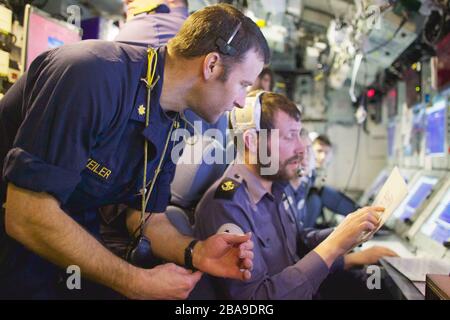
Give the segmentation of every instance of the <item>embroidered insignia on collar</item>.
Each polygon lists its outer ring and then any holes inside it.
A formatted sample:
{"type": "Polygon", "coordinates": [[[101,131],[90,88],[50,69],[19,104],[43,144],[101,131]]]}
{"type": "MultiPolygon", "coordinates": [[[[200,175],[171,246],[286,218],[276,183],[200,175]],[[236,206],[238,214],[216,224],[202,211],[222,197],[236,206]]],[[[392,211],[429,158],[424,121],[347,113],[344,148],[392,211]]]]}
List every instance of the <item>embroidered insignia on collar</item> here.
{"type": "Polygon", "coordinates": [[[240,183],[230,178],[226,178],[222,180],[215,193],[214,198],[218,199],[222,199],[231,200],[233,197],[236,191],[240,185],[240,183]]]}

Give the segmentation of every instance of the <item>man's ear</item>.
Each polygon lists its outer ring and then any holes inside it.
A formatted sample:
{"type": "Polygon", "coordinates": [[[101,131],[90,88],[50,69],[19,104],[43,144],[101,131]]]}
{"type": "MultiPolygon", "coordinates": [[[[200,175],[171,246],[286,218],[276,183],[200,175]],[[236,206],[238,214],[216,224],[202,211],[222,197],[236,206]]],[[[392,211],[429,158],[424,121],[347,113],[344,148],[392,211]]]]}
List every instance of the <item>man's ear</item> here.
{"type": "Polygon", "coordinates": [[[255,129],[248,129],[250,130],[246,130],[243,134],[243,137],[245,145],[246,148],[252,153],[256,154],[258,149],[258,140],[257,133],[255,129]]]}
{"type": "Polygon", "coordinates": [[[222,71],[222,67],[220,63],[221,59],[220,55],[216,52],[212,52],[208,54],[204,57],[203,64],[203,75],[205,80],[208,80],[217,78],[221,75],[222,71]]]}

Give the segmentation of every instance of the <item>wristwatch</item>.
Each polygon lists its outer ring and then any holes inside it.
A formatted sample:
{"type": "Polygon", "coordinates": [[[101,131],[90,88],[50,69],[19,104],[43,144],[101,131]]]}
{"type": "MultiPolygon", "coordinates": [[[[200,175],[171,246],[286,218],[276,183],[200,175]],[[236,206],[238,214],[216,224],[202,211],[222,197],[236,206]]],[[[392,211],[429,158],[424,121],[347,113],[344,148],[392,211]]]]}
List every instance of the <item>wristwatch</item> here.
{"type": "Polygon", "coordinates": [[[185,267],[195,272],[197,270],[193,265],[193,260],[192,256],[193,254],[193,250],[195,246],[199,240],[192,240],[186,248],[184,252],[185,263],[185,267]]]}

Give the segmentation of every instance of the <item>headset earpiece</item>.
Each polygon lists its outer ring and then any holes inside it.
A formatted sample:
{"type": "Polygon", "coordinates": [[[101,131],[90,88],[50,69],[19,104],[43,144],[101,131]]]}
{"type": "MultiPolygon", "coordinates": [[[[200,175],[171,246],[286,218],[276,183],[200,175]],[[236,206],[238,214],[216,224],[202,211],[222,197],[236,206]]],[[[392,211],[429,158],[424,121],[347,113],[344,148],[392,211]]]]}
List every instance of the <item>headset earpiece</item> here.
{"type": "Polygon", "coordinates": [[[226,41],[221,37],[220,37],[216,40],[216,44],[220,52],[221,53],[225,55],[231,56],[235,56],[237,54],[237,50],[230,44],[238,32],[242,24],[240,21],[237,26],[235,28],[228,41],[226,41]]]}
{"type": "Polygon", "coordinates": [[[226,42],[225,41],[223,38],[219,38],[216,40],[216,44],[219,49],[220,53],[230,56],[235,56],[237,52],[235,48],[226,42]]]}

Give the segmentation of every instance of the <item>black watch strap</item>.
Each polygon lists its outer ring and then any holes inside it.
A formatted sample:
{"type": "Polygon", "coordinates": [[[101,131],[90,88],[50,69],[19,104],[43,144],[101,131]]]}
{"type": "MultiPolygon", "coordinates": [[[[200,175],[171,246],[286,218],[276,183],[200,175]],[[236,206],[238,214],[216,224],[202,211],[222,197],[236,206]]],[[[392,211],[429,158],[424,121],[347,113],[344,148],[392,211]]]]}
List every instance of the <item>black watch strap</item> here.
{"type": "Polygon", "coordinates": [[[192,258],[194,246],[200,241],[198,240],[192,240],[186,248],[184,253],[185,263],[185,267],[193,271],[197,271],[197,270],[193,265],[193,256],[192,258]]]}

